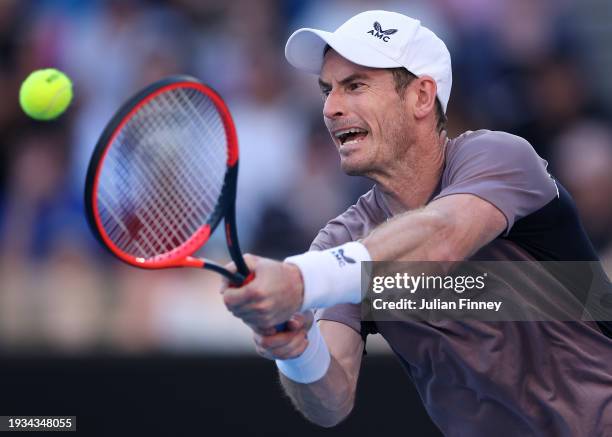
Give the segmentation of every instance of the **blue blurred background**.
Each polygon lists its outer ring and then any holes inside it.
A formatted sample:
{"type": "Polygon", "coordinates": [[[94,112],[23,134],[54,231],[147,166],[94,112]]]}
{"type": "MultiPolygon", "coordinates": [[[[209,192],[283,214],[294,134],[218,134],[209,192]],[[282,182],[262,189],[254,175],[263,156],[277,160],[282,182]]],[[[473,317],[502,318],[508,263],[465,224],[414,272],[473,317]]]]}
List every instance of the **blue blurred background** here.
{"type": "MultiPolygon", "coordinates": [[[[422,0],[400,1],[335,0],[0,0],[0,372],[1,414],[76,414],[86,435],[189,435],[218,428],[226,435],[305,435],[320,433],[296,415],[275,382],[273,363],[253,356],[250,331],[224,309],[219,292],[219,277],[197,270],[142,271],[120,264],[97,245],[85,223],[82,198],[85,169],[100,132],[118,106],[145,84],[175,73],[190,74],[211,85],[226,98],[237,124],[241,153],[238,201],[239,229],[243,250],[277,258],[306,250],[317,231],[370,187],[368,180],[344,176],[322,118],[322,104],[315,78],[291,70],[283,56],[284,42],[301,25],[332,30],[355,13],[370,9],[394,10],[418,18],[446,41],[452,55],[454,82],[448,113],[450,136],[478,128],[501,129],[526,137],[549,163],[552,172],[574,195],[584,224],[607,269],[612,274],[612,12],[608,0],[422,0]],[[75,102],[59,120],[45,123],[29,120],[18,107],[19,84],[33,69],[58,67],[74,79],[75,102]]],[[[355,435],[412,430],[417,436],[438,435],[423,411],[418,396],[381,341],[369,340],[356,413],[334,435],[355,435]]],[[[213,259],[226,260],[225,242],[217,236],[201,253],[213,259]]]]}
{"type": "MultiPolygon", "coordinates": [[[[86,164],[102,129],[118,106],[142,86],[170,74],[185,73],[200,78],[224,95],[236,120],[241,151],[238,200],[239,232],[245,251],[278,258],[305,250],[318,230],[370,187],[369,181],[342,175],[334,148],[322,122],[322,103],[315,78],[292,70],[283,57],[284,42],[293,30],[304,25],[332,30],[353,14],[368,9],[387,9],[413,15],[444,38],[452,55],[454,82],[448,113],[450,136],[478,128],[505,130],[526,137],[550,165],[553,173],[574,195],[587,231],[610,272],[612,265],[612,50],[612,7],[604,0],[434,0],[393,1],[263,0],[115,0],[101,1],[57,0],[4,0],[0,1],[0,295],[0,350],[15,353],[40,350],[72,354],[106,351],[129,355],[158,350],[231,354],[252,352],[249,331],[222,308],[217,276],[194,270],[151,272],[124,266],[107,255],[94,241],[84,220],[82,193],[86,164]],[[34,69],[54,66],[74,78],[75,102],[58,121],[32,122],[20,110],[17,97],[20,82],[34,69]]],[[[215,259],[227,259],[223,241],[218,238],[201,253],[215,259]]]]}

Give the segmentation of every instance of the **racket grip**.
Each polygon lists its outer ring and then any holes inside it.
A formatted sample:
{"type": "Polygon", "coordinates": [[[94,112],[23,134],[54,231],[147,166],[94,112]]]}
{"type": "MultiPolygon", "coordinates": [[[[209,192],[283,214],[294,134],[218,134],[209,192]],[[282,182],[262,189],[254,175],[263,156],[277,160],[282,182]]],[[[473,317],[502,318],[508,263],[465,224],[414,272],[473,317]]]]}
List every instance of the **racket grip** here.
{"type": "Polygon", "coordinates": [[[234,275],[231,277],[229,277],[230,281],[229,286],[234,288],[241,287],[247,284],[252,281],[255,277],[255,276],[254,272],[249,272],[247,276],[245,277],[243,276],[239,273],[229,273],[228,271],[228,275],[234,275]]]}
{"type": "Polygon", "coordinates": [[[283,332],[287,330],[287,322],[283,322],[275,326],[276,331],[279,332],[283,332]]]}
{"type": "Polygon", "coordinates": [[[255,276],[255,273],[251,271],[248,274],[241,285],[245,285],[249,283],[254,280],[255,276]]]}

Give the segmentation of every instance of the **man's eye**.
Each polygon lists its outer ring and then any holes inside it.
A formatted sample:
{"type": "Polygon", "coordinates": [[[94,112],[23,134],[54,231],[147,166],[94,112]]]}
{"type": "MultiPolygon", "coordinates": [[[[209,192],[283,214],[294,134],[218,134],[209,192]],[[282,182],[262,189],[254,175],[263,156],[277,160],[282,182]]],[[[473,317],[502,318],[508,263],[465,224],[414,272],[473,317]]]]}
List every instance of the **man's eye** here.
{"type": "Polygon", "coordinates": [[[354,82],[349,85],[349,90],[354,91],[362,87],[365,84],[358,82],[354,82]]]}
{"type": "Polygon", "coordinates": [[[331,91],[329,90],[323,90],[321,91],[322,95],[322,97],[325,101],[329,95],[331,91]]]}

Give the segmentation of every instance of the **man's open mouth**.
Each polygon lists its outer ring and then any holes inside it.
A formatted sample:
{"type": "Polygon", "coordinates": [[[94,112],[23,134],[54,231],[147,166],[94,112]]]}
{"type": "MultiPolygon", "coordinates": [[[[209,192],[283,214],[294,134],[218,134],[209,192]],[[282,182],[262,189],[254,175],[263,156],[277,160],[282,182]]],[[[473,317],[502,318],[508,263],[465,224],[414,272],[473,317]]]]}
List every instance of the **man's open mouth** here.
{"type": "Polygon", "coordinates": [[[341,145],[350,144],[355,143],[361,141],[368,135],[368,131],[364,129],[358,128],[351,128],[340,130],[334,133],[334,136],[339,140],[341,145]]]}

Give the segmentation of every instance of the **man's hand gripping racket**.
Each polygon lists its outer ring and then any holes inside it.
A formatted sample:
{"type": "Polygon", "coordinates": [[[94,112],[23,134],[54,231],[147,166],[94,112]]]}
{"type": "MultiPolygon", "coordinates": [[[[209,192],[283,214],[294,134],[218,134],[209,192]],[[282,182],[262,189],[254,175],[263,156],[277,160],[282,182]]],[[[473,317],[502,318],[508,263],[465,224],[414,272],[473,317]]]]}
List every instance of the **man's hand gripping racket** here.
{"type": "MultiPolygon", "coordinates": [[[[240,251],[235,220],[235,202],[239,152],[235,127],[227,106],[216,92],[191,77],[175,76],[150,85],[126,102],[113,117],[101,135],[90,162],[86,181],[85,202],[88,220],[99,241],[121,260],[135,266],[148,269],[176,267],[193,267],[209,269],[224,276],[233,287],[241,287],[254,279],[240,251]],[[235,267],[232,271],[209,260],[192,257],[207,241],[223,217],[227,246],[235,267]]],[[[275,320],[276,330],[283,330],[283,324],[293,313],[288,309],[282,320],[275,320]]]]}

